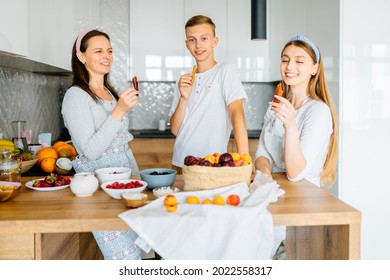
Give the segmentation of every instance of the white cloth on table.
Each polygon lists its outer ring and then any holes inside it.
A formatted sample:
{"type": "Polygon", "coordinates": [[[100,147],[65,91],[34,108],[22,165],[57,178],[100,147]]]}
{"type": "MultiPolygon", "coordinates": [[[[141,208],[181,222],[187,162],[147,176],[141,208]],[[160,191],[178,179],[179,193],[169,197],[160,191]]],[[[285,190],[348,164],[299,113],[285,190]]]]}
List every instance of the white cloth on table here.
{"type": "Polygon", "coordinates": [[[178,207],[176,211],[171,213],[166,210],[164,204],[165,197],[159,198],[143,207],[121,213],[119,216],[142,238],[136,243],[143,247],[147,244],[164,259],[266,259],[270,259],[274,242],[274,230],[272,216],[266,207],[271,203],[277,201],[278,197],[284,193],[276,182],[267,178],[261,173],[257,173],[254,181],[249,188],[245,183],[241,183],[212,190],[185,192],[180,192],[175,194],[178,201],[178,207]],[[236,194],[240,196],[241,202],[239,206],[203,204],[186,204],[186,198],[191,195],[196,195],[202,200],[220,195],[226,198],[231,194],[236,194]]]}

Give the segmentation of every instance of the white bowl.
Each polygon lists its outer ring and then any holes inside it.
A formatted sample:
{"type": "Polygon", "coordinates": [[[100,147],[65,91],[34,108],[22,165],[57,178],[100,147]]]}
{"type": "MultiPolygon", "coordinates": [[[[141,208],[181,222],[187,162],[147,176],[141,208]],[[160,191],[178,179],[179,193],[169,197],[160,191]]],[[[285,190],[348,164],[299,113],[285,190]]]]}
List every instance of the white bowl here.
{"type": "Polygon", "coordinates": [[[102,184],[101,183],[101,187],[107,194],[116,199],[120,199],[122,194],[127,193],[139,193],[143,191],[146,188],[147,184],[146,182],[139,180],[135,180],[130,179],[126,180],[117,180],[106,182],[102,184]],[[136,181],[141,182],[142,186],[135,188],[127,188],[115,189],[107,188],[107,186],[112,184],[116,182],[125,184],[127,183],[134,182],[132,181],[136,181]]]}
{"type": "Polygon", "coordinates": [[[106,167],[108,168],[103,168],[95,170],[95,173],[98,179],[100,184],[111,181],[119,180],[130,179],[131,175],[131,168],[127,167],[106,167]]]}

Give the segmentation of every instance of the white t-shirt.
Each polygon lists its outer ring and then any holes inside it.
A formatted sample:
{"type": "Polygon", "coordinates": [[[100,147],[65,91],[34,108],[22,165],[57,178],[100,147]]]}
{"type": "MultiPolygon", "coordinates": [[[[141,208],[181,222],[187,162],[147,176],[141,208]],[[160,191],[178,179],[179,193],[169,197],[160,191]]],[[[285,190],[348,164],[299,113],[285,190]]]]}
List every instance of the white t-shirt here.
{"type": "MultiPolygon", "coordinates": [[[[203,73],[196,74],[193,89],[187,101],[184,119],[175,141],[172,164],[176,166],[182,167],[186,155],[191,155],[201,157],[217,152],[222,153],[227,151],[227,147],[232,128],[228,105],[236,100],[243,99],[244,104],[247,98],[246,94],[240,79],[239,73],[233,64],[217,63],[214,67],[203,73]]],[[[169,115],[172,116],[176,109],[180,98],[180,93],[177,87],[169,115]]]]}
{"type": "MultiPolygon", "coordinates": [[[[328,149],[330,138],[333,131],[331,114],[329,108],[324,102],[308,99],[295,113],[295,117],[301,145],[302,151],[307,163],[303,171],[296,178],[288,178],[292,181],[297,181],[305,179],[320,187],[320,176],[322,172],[328,149]]],[[[264,120],[264,125],[260,137],[255,157],[263,156],[267,158],[271,164],[274,163],[271,172],[285,172],[284,157],[284,135],[285,131],[282,123],[275,115],[270,106],[267,110],[264,120]]]]}

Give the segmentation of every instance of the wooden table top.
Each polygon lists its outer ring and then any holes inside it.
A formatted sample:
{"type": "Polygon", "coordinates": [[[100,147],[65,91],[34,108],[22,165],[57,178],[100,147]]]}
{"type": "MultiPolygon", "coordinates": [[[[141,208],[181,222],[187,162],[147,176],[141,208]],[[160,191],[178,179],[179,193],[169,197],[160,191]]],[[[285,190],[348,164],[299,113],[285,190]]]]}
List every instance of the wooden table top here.
{"type": "MultiPolygon", "coordinates": [[[[26,182],[37,179],[37,177],[22,177],[23,184],[16,197],[6,202],[0,202],[0,226],[2,231],[11,233],[20,232],[40,232],[45,233],[68,232],[87,232],[97,230],[128,230],[128,225],[117,216],[128,209],[121,200],[113,199],[100,189],[93,195],[89,197],[77,197],[67,188],[62,190],[47,192],[35,191],[24,186],[26,182]]],[[[273,174],[275,179],[286,192],[277,202],[270,204],[268,208],[272,214],[275,225],[295,226],[361,224],[361,213],[329,193],[307,181],[293,182],[288,181],[284,173],[273,174]]],[[[182,187],[184,183],[182,175],[178,175],[174,186],[182,187]]],[[[154,199],[153,193],[149,192],[150,199],[154,199]]]]}

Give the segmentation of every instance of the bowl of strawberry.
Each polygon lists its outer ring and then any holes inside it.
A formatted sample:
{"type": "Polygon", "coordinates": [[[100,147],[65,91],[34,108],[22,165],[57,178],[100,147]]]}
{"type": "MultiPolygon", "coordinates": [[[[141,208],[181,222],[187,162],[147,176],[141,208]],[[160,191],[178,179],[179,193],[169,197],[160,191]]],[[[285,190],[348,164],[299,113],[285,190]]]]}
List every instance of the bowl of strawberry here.
{"type": "Polygon", "coordinates": [[[126,180],[119,180],[106,182],[102,184],[101,183],[101,187],[107,194],[116,199],[121,199],[121,194],[126,193],[140,193],[146,188],[147,184],[146,182],[139,180],[128,179],[126,180]]]}

